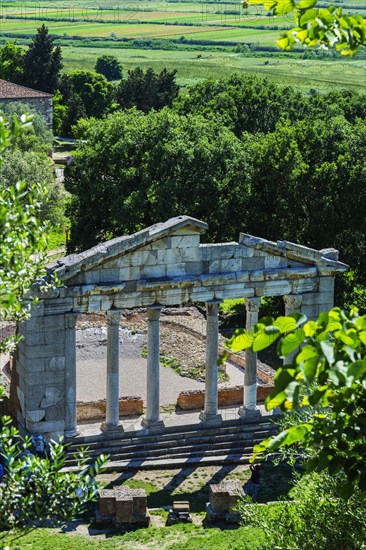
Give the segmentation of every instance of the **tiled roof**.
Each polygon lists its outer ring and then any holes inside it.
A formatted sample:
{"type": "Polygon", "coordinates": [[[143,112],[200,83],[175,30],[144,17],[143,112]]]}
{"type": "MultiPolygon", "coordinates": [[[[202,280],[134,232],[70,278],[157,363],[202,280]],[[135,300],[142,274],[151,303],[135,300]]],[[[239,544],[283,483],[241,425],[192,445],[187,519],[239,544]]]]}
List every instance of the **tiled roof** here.
{"type": "Polygon", "coordinates": [[[18,99],[39,98],[41,97],[48,98],[52,97],[52,94],[47,93],[40,91],[35,90],[27,87],[21,86],[5,80],[0,79],[0,99],[18,99]]]}

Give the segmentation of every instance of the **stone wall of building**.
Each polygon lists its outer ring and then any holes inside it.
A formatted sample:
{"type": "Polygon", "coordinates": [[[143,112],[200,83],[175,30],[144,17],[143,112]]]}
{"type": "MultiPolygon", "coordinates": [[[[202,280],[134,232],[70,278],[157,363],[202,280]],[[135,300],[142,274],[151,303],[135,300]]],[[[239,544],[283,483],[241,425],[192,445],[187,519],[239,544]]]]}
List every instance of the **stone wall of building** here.
{"type": "MultiPolygon", "coordinates": [[[[77,402],[77,421],[83,421],[104,419],[106,414],[106,400],[98,400],[100,401],[88,402],[77,402]]],[[[141,397],[128,396],[119,398],[119,414],[121,417],[132,416],[141,416],[143,413],[143,401],[141,397]]]]}
{"type": "MultiPolygon", "coordinates": [[[[76,396],[76,354],[75,325],[77,316],[84,313],[95,313],[154,306],[176,306],[199,302],[216,302],[230,298],[253,299],[259,300],[261,296],[291,296],[298,299],[298,306],[292,305],[292,309],[303,312],[311,319],[316,318],[320,311],[329,310],[333,304],[334,274],[346,271],[348,267],[337,260],[337,252],[331,249],[319,251],[284,241],[273,242],[240,233],[238,242],[211,244],[200,244],[201,236],[207,229],[206,223],[184,216],[180,216],[161,224],[157,224],[134,234],[113,239],[80,254],[67,256],[51,268],[59,277],[62,285],[46,294],[40,293],[41,305],[33,309],[31,318],[21,325],[20,332],[23,339],[19,346],[14,377],[17,381],[16,395],[19,405],[17,416],[22,425],[31,432],[67,434],[69,425],[74,425],[76,396]]],[[[228,394],[221,390],[220,404],[242,404],[243,389],[235,395],[241,394],[241,401],[231,402],[228,394]]],[[[263,397],[258,389],[258,400],[263,397]]],[[[199,398],[203,404],[203,391],[199,398]]]]}
{"type": "Polygon", "coordinates": [[[53,101],[52,97],[42,97],[34,98],[30,98],[18,99],[2,99],[1,102],[3,104],[18,102],[18,103],[27,104],[43,117],[47,125],[52,129],[53,121],[53,101]]]}
{"type": "MultiPolygon", "coordinates": [[[[204,390],[188,390],[180,393],[177,400],[177,408],[184,410],[198,410],[203,408],[205,392],[204,390]]],[[[243,386],[234,386],[236,387],[224,388],[220,388],[218,391],[218,403],[219,407],[242,405],[243,401],[243,386]]],[[[257,385],[257,402],[263,403],[265,399],[274,389],[274,385],[257,385]]]]}

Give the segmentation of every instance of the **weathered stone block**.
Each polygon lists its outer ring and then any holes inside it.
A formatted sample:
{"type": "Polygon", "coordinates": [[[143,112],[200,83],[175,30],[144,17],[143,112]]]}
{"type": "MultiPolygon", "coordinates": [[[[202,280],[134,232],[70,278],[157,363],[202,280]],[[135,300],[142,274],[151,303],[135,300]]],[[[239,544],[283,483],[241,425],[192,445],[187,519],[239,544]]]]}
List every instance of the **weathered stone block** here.
{"type": "Polygon", "coordinates": [[[138,280],[142,275],[139,267],[129,267],[127,268],[121,268],[119,271],[119,279],[117,280],[121,281],[138,280]]]}
{"type": "Polygon", "coordinates": [[[48,421],[57,421],[63,419],[65,415],[65,406],[63,400],[55,405],[50,406],[45,409],[45,420],[48,421]]]}
{"type": "Polygon", "coordinates": [[[63,433],[65,429],[65,423],[62,419],[58,421],[51,421],[45,422],[47,421],[34,422],[26,421],[26,428],[32,433],[48,433],[50,432],[63,433]]]}
{"type": "Polygon", "coordinates": [[[209,267],[209,273],[218,273],[233,272],[242,271],[243,267],[241,259],[228,259],[224,260],[215,260],[210,262],[209,267]]]}
{"type": "Polygon", "coordinates": [[[334,289],[335,281],[334,277],[320,277],[319,280],[319,292],[322,293],[334,293],[334,289]]]}
{"type": "Polygon", "coordinates": [[[268,281],[263,284],[256,286],[255,296],[272,296],[283,295],[291,293],[292,289],[291,284],[287,281],[268,281]]]}
{"type": "Polygon", "coordinates": [[[120,279],[120,275],[121,269],[117,268],[110,269],[106,268],[104,268],[100,270],[100,281],[101,283],[108,282],[112,282],[119,281],[120,279]]]}
{"type": "Polygon", "coordinates": [[[280,256],[272,256],[266,255],[264,259],[264,268],[274,268],[287,267],[288,263],[287,259],[284,258],[280,256]]]}
{"type": "Polygon", "coordinates": [[[171,239],[171,247],[172,249],[177,248],[195,248],[199,246],[200,242],[200,235],[194,234],[189,235],[172,236],[171,239]]]}
{"type": "Polygon", "coordinates": [[[203,272],[203,266],[202,262],[198,261],[196,262],[187,262],[185,268],[187,276],[188,275],[194,275],[198,276],[202,274],[203,272]]]}
{"type": "Polygon", "coordinates": [[[26,413],[26,421],[35,422],[40,422],[45,416],[45,410],[41,409],[36,410],[30,411],[28,410],[26,413]]]}
{"type": "Polygon", "coordinates": [[[116,501],[114,489],[99,489],[99,510],[102,515],[115,515],[115,505],[116,501]]]}
{"type": "Polygon", "coordinates": [[[263,270],[264,268],[265,262],[265,258],[263,257],[252,257],[247,259],[243,259],[243,268],[250,271],[259,270],[263,270]]]}
{"type": "Polygon", "coordinates": [[[152,265],[150,266],[141,266],[140,277],[141,278],[151,279],[156,278],[164,278],[166,273],[165,265],[152,265]]]}
{"type": "Polygon", "coordinates": [[[130,258],[131,266],[136,267],[151,265],[156,265],[158,262],[158,252],[164,253],[165,249],[160,250],[162,251],[152,250],[145,250],[137,251],[132,254],[130,258]]]}
{"type": "Polygon", "coordinates": [[[173,263],[171,264],[166,264],[166,276],[169,277],[176,277],[185,276],[186,274],[186,264],[184,263],[173,263]]]}
{"type": "Polygon", "coordinates": [[[32,346],[24,345],[24,352],[28,359],[38,359],[49,358],[59,356],[64,356],[65,350],[65,346],[62,341],[63,333],[61,333],[58,343],[54,342],[55,343],[45,344],[36,346],[32,346]]]}
{"type": "Polygon", "coordinates": [[[47,317],[47,315],[55,315],[64,313],[72,310],[73,304],[72,298],[64,298],[62,299],[58,298],[56,299],[44,300],[44,313],[47,317]]]}
{"type": "Polygon", "coordinates": [[[53,357],[49,360],[48,365],[48,369],[51,370],[64,370],[65,366],[65,357],[53,357]]]}

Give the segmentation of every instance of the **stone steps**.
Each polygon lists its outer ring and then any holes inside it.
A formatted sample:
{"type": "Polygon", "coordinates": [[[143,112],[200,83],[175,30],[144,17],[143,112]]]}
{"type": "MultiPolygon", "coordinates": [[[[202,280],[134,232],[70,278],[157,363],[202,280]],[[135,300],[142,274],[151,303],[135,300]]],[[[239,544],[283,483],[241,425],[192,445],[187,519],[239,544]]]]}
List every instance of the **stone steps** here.
{"type": "Polygon", "coordinates": [[[69,449],[78,448],[86,445],[90,448],[97,446],[102,442],[104,446],[120,445],[123,440],[124,445],[138,440],[142,443],[156,441],[156,442],[169,441],[173,436],[176,440],[189,437],[190,440],[207,435],[218,435],[238,433],[252,433],[259,430],[268,429],[273,429],[273,423],[267,417],[258,421],[250,423],[242,423],[235,420],[224,421],[219,427],[207,427],[197,424],[178,426],[172,426],[166,427],[162,433],[154,434],[149,434],[144,429],[139,432],[133,431],[127,431],[116,433],[111,433],[99,434],[88,436],[80,435],[69,440],[69,449]]]}
{"type": "MultiPolygon", "coordinates": [[[[215,443],[226,442],[234,437],[241,440],[250,440],[254,437],[258,439],[263,439],[271,433],[271,429],[266,428],[254,431],[237,432],[227,433],[216,432],[212,434],[201,434],[191,437],[189,433],[179,437],[175,437],[175,435],[159,440],[156,436],[152,438],[146,438],[136,437],[132,439],[123,439],[108,441],[101,441],[87,446],[87,453],[92,454],[101,448],[105,449],[105,452],[112,453],[116,450],[134,448],[142,448],[146,450],[151,448],[156,449],[160,448],[165,449],[172,441],[178,447],[187,445],[192,446],[197,444],[199,445],[204,443],[208,440],[213,440],[215,443]]],[[[69,452],[75,451],[81,445],[73,445],[69,447],[69,452]]]]}
{"type": "MultiPolygon", "coordinates": [[[[254,444],[272,435],[275,431],[275,426],[266,420],[258,423],[245,425],[237,422],[233,425],[216,428],[202,428],[198,429],[196,424],[193,430],[180,427],[167,433],[147,435],[143,434],[131,436],[131,432],[122,434],[119,438],[106,439],[102,436],[92,440],[88,446],[86,453],[90,463],[101,454],[108,454],[110,458],[106,471],[118,471],[118,468],[152,468],[154,464],[161,464],[161,467],[165,467],[183,464],[202,463],[217,464],[224,457],[226,461],[245,463],[249,460],[254,444]]],[[[78,439],[85,438],[77,438],[67,450],[65,466],[71,468],[77,464],[73,454],[86,443],[78,443],[78,439]]]]}

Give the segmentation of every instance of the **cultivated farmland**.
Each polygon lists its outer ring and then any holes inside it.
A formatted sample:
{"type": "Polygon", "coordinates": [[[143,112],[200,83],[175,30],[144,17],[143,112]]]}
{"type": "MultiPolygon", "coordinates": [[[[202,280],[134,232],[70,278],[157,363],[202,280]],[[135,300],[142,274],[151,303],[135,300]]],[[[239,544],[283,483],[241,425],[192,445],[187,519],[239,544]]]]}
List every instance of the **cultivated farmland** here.
{"type": "MultiPolygon", "coordinates": [[[[252,6],[245,10],[238,1],[203,1],[175,0],[157,1],[153,0],[88,2],[84,0],[65,0],[61,3],[53,0],[39,1],[26,0],[25,2],[1,2],[0,7],[0,38],[3,42],[10,39],[17,39],[20,44],[27,44],[41,23],[45,23],[63,47],[65,70],[77,68],[93,68],[96,59],[103,49],[116,56],[128,70],[139,65],[160,70],[164,67],[178,69],[177,78],[180,84],[188,84],[203,78],[225,76],[234,71],[254,73],[302,88],[356,87],[361,90],[365,84],[365,63],[361,56],[355,60],[345,59],[338,55],[328,56],[323,52],[303,56],[303,51],[283,54],[276,46],[276,41],[281,31],[288,29],[292,23],[291,15],[276,17],[266,12],[262,6],[252,6]]],[[[349,0],[335,3],[342,6],[347,13],[366,13],[366,7],[363,0],[349,0]]]]}

